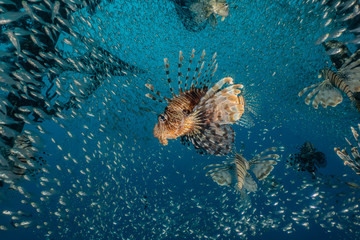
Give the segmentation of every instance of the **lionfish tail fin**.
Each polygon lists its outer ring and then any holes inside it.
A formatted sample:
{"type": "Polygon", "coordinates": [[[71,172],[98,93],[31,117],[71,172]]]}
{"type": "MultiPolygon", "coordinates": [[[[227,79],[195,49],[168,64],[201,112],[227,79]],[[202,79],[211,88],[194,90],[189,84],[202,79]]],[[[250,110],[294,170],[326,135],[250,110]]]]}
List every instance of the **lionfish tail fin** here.
{"type": "Polygon", "coordinates": [[[257,99],[257,97],[249,91],[248,91],[244,88],[242,92],[243,99],[244,103],[244,112],[241,117],[239,121],[237,123],[241,126],[246,128],[250,128],[254,126],[255,125],[254,120],[258,115],[259,109],[259,105],[257,99]]]}
{"type": "Polygon", "coordinates": [[[232,150],[234,141],[235,134],[233,130],[230,126],[226,125],[220,125],[211,123],[209,126],[189,135],[182,137],[182,143],[184,144],[188,143],[192,143],[197,151],[201,154],[208,154],[220,156],[222,155],[226,155],[232,150]]]}

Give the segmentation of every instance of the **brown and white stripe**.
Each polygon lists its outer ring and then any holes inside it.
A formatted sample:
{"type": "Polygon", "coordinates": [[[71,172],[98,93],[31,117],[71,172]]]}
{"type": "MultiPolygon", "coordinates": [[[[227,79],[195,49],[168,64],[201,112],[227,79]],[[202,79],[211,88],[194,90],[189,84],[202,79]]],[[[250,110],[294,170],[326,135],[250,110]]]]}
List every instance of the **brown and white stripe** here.
{"type": "Polygon", "coordinates": [[[329,69],[323,69],[322,72],[322,77],[323,75],[324,79],[328,79],[333,86],[339,89],[345,93],[352,102],[355,100],[353,94],[350,89],[348,85],[340,76],[329,69]]]}

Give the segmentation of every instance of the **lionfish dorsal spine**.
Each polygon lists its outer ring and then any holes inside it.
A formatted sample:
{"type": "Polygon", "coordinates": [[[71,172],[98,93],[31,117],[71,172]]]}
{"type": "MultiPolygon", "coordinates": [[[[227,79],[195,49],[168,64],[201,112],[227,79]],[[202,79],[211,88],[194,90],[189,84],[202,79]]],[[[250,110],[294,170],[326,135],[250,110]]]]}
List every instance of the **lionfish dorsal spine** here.
{"type": "Polygon", "coordinates": [[[191,71],[192,62],[194,58],[195,54],[195,49],[193,49],[191,54],[189,60],[187,71],[185,79],[185,84],[184,88],[186,92],[186,90],[188,85],[188,81],[190,77],[189,74],[191,71]]]}
{"type": "Polygon", "coordinates": [[[170,91],[173,97],[176,96],[173,91],[173,89],[171,85],[172,79],[171,81],[169,68],[170,66],[167,58],[164,58],[165,71],[166,73],[167,79],[169,86],[170,91]]]}
{"type": "Polygon", "coordinates": [[[350,89],[348,85],[340,76],[329,69],[324,69],[325,74],[327,79],[329,79],[330,83],[342,91],[348,96],[351,101],[353,101],[355,100],[353,94],[350,89]]]}
{"type": "Polygon", "coordinates": [[[205,56],[205,50],[203,50],[201,55],[194,72],[193,75],[191,82],[191,89],[193,89],[198,84],[197,79],[199,78],[201,74],[201,70],[203,67],[203,60],[205,56]]]}
{"type": "Polygon", "coordinates": [[[202,80],[203,80],[202,83],[205,87],[206,86],[210,83],[210,81],[214,75],[217,69],[217,64],[216,59],[217,53],[214,53],[203,75],[202,80]]]}
{"type": "Polygon", "coordinates": [[[146,83],[145,85],[150,91],[158,96],[158,98],[153,95],[154,94],[149,93],[145,94],[145,96],[155,101],[157,101],[161,103],[163,103],[163,99],[167,102],[169,101],[165,98],[161,99],[162,97],[160,92],[158,91],[155,92],[154,86],[152,84],[146,83]]]}
{"type": "Polygon", "coordinates": [[[183,92],[181,86],[182,82],[181,81],[182,74],[181,72],[182,62],[184,58],[182,54],[183,54],[182,51],[179,51],[179,55],[178,70],[178,82],[179,94],[181,94],[183,92]]]}

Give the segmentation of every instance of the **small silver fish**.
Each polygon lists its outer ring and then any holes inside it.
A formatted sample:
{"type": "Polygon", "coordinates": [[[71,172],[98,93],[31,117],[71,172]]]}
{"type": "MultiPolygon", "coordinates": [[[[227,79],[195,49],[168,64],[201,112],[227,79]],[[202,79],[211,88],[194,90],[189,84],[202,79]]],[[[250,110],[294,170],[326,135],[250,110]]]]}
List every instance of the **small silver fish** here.
{"type": "Polygon", "coordinates": [[[28,14],[25,12],[12,12],[11,11],[1,14],[0,15],[0,25],[3,25],[8,24],[19,19],[20,18],[28,14]]]}
{"type": "Polygon", "coordinates": [[[59,1],[55,1],[52,12],[52,22],[54,22],[55,17],[59,14],[60,4],[60,2],[59,1]]]}
{"type": "Polygon", "coordinates": [[[324,34],[317,39],[315,43],[315,45],[318,45],[322,43],[328,39],[329,35],[329,33],[326,33],[324,34]]]}
{"type": "Polygon", "coordinates": [[[12,30],[8,30],[4,33],[6,34],[13,45],[17,50],[17,53],[19,56],[21,51],[20,46],[20,42],[18,38],[17,36],[16,38],[14,31],[12,30]]]}

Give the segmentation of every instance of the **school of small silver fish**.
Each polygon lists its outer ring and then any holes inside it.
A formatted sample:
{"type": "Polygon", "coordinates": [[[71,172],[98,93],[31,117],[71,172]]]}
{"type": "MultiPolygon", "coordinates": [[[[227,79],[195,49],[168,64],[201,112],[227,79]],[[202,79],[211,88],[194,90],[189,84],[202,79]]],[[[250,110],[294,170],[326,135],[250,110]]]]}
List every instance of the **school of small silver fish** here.
{"type": "Polygon", "coordinates": [[[316,232],[326,239],[360,239],[360,167],[358,117],[360,110],[360,2],[352,0],[256,1],[226,0],[0,0],[0,239],[176,239],[269,239],[280,235],[292,239],[316,232]],[[319,71],[322,82],[315,82],[319,71]],[[305,95],[305,105],[299,97],[305,95]]]}

